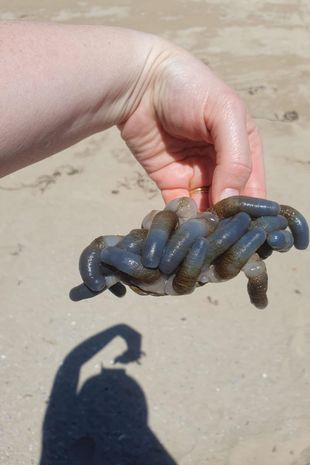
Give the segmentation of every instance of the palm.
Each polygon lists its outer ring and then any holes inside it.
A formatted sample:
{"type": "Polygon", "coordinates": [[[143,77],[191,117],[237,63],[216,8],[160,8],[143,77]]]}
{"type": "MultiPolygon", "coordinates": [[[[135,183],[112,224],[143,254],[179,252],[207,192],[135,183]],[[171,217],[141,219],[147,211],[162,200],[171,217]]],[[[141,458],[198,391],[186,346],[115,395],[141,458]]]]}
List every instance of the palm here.
{"type": "Polygon", "coordinates": [[[137,159],[160,189],[166,202],[174,198],[182,196],[189,196],[191,190],[199,186],[210,186],[215,165],[213,144],[205,142],[201,137],[194,141],[186,137],[186,131],[183,137],[173,134],[173,128],[169,128],[169,121],[165,118],[159,119],[149,102],[142,101],[139,107],[121,128],[123,137],[137,159]],[[163,128],[162,119],[166,120],[167,128],[163,128]]]}

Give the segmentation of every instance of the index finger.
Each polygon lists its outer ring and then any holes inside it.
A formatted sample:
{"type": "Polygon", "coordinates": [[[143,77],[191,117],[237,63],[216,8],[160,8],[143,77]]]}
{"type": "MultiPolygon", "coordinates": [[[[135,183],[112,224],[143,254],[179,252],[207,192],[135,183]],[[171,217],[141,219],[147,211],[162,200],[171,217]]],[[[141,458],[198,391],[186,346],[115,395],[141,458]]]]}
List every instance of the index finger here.
{"type": "Polygon", "coordinates": [[[247,118],[247,127],[250,150],[252,161],[252,170],[248,181],[246,184],[245,188],[242,192],[243,195],[247,195],[255,197],[264,198],[266,197],[266,190],[265,175],[264,162],[262,142],[256,125],[252,118],[249,115],[247,118]]]}

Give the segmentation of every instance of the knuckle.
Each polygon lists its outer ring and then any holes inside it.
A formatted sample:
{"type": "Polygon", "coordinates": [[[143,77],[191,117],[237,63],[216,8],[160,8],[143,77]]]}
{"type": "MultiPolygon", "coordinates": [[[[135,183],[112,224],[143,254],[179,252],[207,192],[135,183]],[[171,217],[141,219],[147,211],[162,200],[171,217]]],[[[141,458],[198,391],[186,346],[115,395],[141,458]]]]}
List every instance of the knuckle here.
{"type": "Polygon", "coordinates": [[[222,94],[222,106],[224,110],[227,115],[231,115],[232,114],[241,116],[245,118],[246,118],[246,107],[244,102],[234,91],[230,90],[229,90],[222,94]]]}
{"type": "Polygon", "coordinates": [[[241,161],[234,161],[231,166],[231,170],[238,179],[242,185],[243,184],[249,179],[249,178],[252,172],[252,166],[250,161],[249,159],[249,163],[245,163],[241,161]]]}

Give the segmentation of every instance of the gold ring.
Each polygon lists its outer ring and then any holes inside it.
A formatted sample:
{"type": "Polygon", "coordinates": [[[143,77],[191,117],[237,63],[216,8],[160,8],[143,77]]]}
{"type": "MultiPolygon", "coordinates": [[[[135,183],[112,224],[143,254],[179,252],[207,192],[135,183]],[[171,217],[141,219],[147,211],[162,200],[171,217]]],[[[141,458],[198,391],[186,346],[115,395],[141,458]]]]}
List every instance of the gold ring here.
{"type": "Polygon", "coordinates": [[[207,186],[201,186],[203,187],[198,187],[190,190],[190,195],[200,193],[205,193],[209,191],[209,187],[207,186]]]}

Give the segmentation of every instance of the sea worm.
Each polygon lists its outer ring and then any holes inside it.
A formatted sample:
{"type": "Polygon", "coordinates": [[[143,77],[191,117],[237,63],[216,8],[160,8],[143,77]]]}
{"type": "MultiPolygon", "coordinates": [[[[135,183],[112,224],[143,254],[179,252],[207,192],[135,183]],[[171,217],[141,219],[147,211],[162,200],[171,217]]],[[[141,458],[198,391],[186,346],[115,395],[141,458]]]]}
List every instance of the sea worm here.
{"type": "Polygon", "coordinates": [[[263,199],[251,197],[243,196],[233,196],[222,200],[216,204],[209,210],[214,212],[221,218],[229,217],[234,215],[242,211],[248,213],[251,217],[268,216],[273,215],[278,215],[280,211],[280,205],[274,201],[263,199]]]}
{"type": "Polygon", "coordinates": [[[262,216],[252,221],[251,225],[252,229],[254,227],[260,227],[264,229],[267,234],[272,232],[275,231],[285,229],[288,225],[288,219],[281,215],[276,215],[278,216],[262,216]]]}
{"type": "Polygon", "coordinates": [[[244,212],[240,212],[232,218],[226,219],[220,222],[214,233],[207,238],[206,241],[207,244],[205,257],[205,266],[209,266],[218,256],[223,254],[230,247],[241,238],[248,229],[251,222],[251,218],[248,214],[244,212]]]}
{"type": "Polygon", "coordinates": [[[104,264],[107,264],[113,267],[117,270],[144,283],[150,283],[155,281],[160,278],[160,273],[158,269],[149,269],[144,267],[141,262],[141,257],[138,255],[123,249],[121,249],[117,247],[110,247],[104,248],[101,252],[101,259],[104,264]]]}
{"type": "Polygon", "coordinates": [[[91,290],[83,283],[71,289],[70,293],[69,295],[71,300],[76,302],[79,301],[91,298],[101,293],[103,291],[100,291],[96,292],[91,290]]]}
{"type": "Polygon", "coordinates": [[[279,230],[281,231],[275,231],[267,235],[267,244],[274,250],[281,252],[286,252],[291,249],[294,244],[294,239],[292,233],[289,231],[285,231],[279,230]]]}
{"type": "Polygon", "coordinates": [[[198,212],[196,204],[192,199],[183,197],[172,201],[162,211],[154,210],[145,217],[142,223],[142,229],[135,229],[125,236],[100,236],[84,249],[80,258],[79,266],[83,284],[71,290],[70,297],[76,301],[93,297],[108,289],[117,296],[125,295],[127,285],[138,294],[155,296],[188,294],[206,283],[215,283],[234,278],[242,269],[248,280],[247,287],[251,302],[258,308],[265,308],[268,303],[267,296],[268,278],[264,259],[271,255],[273,251],[286,252],[293,246],[303,251],[309,244],[309,229],[306,221],[302,214],[294,208],[268,200],[242,196],[224,199],[206,212],[198,212]]]}
{"type": "Polygon", "coordinates": [[[188,250],[193,244],[197,238],[206,236],[214,230],[214,225],[213,221],[209,221],[204,218],[199,219],[191,219],[182,224],[175,232],[169,240],[167,244],[160,262],[159,268],[162,273],[169,275],[175,271],[187,254],[188,250]]]}
{"type": "Polygon", "coordinates": [[[257,254],[258,254],[260,258],[264,260],[271,256],[273,252],[273,250],[267,242],[266,240],[257,250],[257,254]]]}
{"type": "Polygon", "coordinates": [[[169,210],[174,212],[177,214],[179,221],[179,226],[188,220],[196,217],[198,212],[196,204],[194,200],[188,197],[180,197],[182,198],[175,199],[171,201],[166,205],[165,210],[169,210]]]}
{"type": "Polygon", "coordinates": [[[115,277],[115,273],[108,268],[102,263],[100,254],[105,247],[117,245],[121,238],[120,236],[100,236],[90,243],[83,251],[80,257],[79,264],[80,275],[87,288],[94,292],[99,292],[113,285],[120,280],[115,277]]]}
{"type": "Polygon", "coordinates": [[[173,283],[173,287],[178,294],[186,294],[192,292],[195,287],[195,283],[200,275],[203,267],[207,268],[214,260],[218,256],[222,254],[244,234],[248,228],[251,220],[248,214],[241,212],[233,218],[226,219],[221,222],[213,233],[209,235],[206,239],[202,238],[198,238],[194,243],[176,273],[173,283]]]}
{"type": "Polygon", "coordinates": [[[229,249],[222,255],[215,260],[215,271],[222,279],[231,279],[237,275],[250,258],[263,243],[266,239],[266,233],[261,227],[255,227],[247,232],[229,249]]]}
{"type": "Polygon", "coordinates": [[[187,294],[193,292],[194,289],[204,263],[207,249],[208,246],[205,238],[198,238],[194,243],[185,258],[183,262],[177,271],[175,276],[173,280],[173,287],[175,291],[179,294],[187,294]]]}
{"type": "MultiPolygon", "coordinates": [[[[91,291],[84,283],[81,284],[71,289],[69,296],[72,301],[79,301],[91,298],[97,296],[97,295],[102,293],[106,288],[98,292],[91,291]]],[[[112,285],[109,287],[109,291],[113,294],[118,297],[123,297],[126,293],[126,286],[125,286],[120,282],[116,282],[116,283],[112,285]]]]}
{"type": "Polygon", "coordinates": [[[143,266],[150,268],[157,268],[168,240],[171,234],[174,230],[178,222],[178,218],[177,214],[173,211],[169,210],[165,210],[156,214],[150,226],[144,245],[142,255],[142,262],[143,266]]]}
{"type": "Polygon", "coordinates": [[[303,250],[307,248],[309,244],[309,228],[306,220],[300,212],[293,208],[289,206],[285,205],[280,205],[280,214],[287,218],[289,227],[293,235],[294,239],[294,247],[300,250],[303,250]]]}
{"type": "Polygon", "coordinates": [[[268,288],[268,277],[265,264],[261,258],[255,253],[247,262],[242,269],[248,279],[247,288],[251,303],[257,308],[264,309],[268,304],[267,292],[268,288]]]}
{"type": "Polygon", "coordinates": [[[141,226],[144,229],[149,230],[149,229],[154,218],[160,211],[161,210],[152,210],[144,217],[142,221],[141,226]]]}
{"type": "Polygon", "coordinates": [[[136,254],[141,254],[147,234],[147,230],[143,229],[134,229],[130,231],[130,233],[125,236],[117,243],[117,247],[121,248],[136,254]]]}

